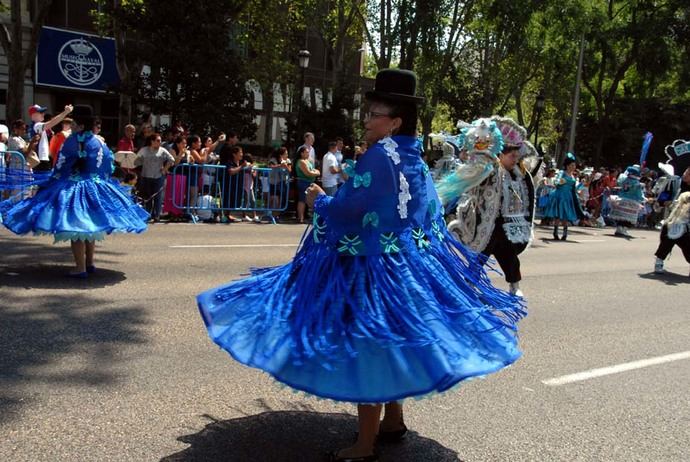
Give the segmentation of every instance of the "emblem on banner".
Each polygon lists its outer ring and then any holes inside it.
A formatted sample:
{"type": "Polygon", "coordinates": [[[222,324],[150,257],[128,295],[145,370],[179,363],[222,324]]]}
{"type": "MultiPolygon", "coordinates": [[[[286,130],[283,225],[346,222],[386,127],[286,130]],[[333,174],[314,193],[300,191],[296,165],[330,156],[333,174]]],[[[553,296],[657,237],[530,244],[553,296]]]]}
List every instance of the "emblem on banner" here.
{"type": "Polygon", "coordinates": [[[83,38],[71,40],[63,45],[58,55],[58,65],[62,74],[67,80],[76,85],[83,86],[88,86],[93,84],[101,77],[104,67],[104,60],[99,50],[94,44],[83,38]]]}

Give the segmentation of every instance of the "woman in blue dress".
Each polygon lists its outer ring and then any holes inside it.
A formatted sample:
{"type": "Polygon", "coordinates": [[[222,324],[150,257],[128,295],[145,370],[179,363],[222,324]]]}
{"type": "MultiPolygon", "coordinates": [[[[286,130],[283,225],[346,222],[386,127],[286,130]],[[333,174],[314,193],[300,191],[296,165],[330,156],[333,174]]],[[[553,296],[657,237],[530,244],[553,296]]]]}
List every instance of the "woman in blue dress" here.
{"type": "Polygon", "coordinates": [[[543,218],[554,219],[554,226],[553,235],[555,240],[559,240],[558,229],[559,225],[563,225],[563,233],[560,239],[564,241],[567,239],[568,229],[568,223],[575,223],[584,218],[584,214],[580,206],[576,191],[577,179],[573,176],[576,169],[576,158],[572,153],[568,153],[564,161],[563,168],[556,177],[554,183],[555,189],[550,195],[550,199],[548,204],[543,211],[543,218]]]}
{"type": "Polygon", "coordinates": [[[78,106],[72,114],[79,131],[66,138],[50,179],[41,185],[36,194],[13,205],[3,214],[3,223],[9,230],[20,235],[29,233],[54,235],[55,242],[70,241],[76,268],[69,276],[84,279],[95,270],[94,262],[95,242],[114,232],[133,232],[140,233],[146,230],[146,222],[149,217],[148,213],[132,201],[125,191],[111,176],[114,169],[113,154],[107,146],[86,127],[93,127],[93,117],[78,106]]]}
{"type": "Polygon", "coordinates": [[[277,380],[298,390],[333,400],[358,403],[359,433],[355,445],[331,454],[331,461],[378,461],[374,448],[375,441],[396,441],[406,434],[401,399],[442,392],[467,379],[496,372],[520,358],[516,335],[516,322],[525,315],[523,300],[492,286],[477,255],[453,239],[448,233],[429,169],[422,159],[420,145],[416,138],[417,104],[424,99],[415,96],[416,76],[411,71],[383,70],[376,77],[375,90],[366,95],[370,107],[365,117],[366,138],[372,146],[361,156],[346,183],[330,198],[316,185],[309,186],[306,201],[314,203],[314,218],[294,259],[284,266],[253,271],[253,275],[198,295],[199,309],[212,339],[241,363],[267,372],[277,380]],[[386,411],[382,422],[380,416],[384,403],[386,411]]]}

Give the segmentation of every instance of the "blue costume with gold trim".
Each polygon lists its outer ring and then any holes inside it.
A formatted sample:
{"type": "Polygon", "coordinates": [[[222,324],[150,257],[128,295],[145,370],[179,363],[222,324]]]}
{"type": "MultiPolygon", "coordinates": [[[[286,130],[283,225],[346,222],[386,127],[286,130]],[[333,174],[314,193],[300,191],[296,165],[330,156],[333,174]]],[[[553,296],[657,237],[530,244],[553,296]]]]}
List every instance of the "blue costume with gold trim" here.
{"type": "Polygon", "coordinates": [[[199,294],[198,305],[212,339],[241,363],[264,370],[279,381],[301,391],[334,400],[362,403],[379,403],[444,391],[466,379],[495,372],[520,358],[516,335],[516,322],[525,315],[523,300],[492,286],[476,254],[453,239],[445,228],[443,212],[428,168],[421,158],[419,142],[411,136],[394,136],[373,145],[357,163],[346,184],[332,197],[322,195],[316,200],[313,226],[309,229],[295,258],[284,266],[254,271],[251,276],[199,294]]]}

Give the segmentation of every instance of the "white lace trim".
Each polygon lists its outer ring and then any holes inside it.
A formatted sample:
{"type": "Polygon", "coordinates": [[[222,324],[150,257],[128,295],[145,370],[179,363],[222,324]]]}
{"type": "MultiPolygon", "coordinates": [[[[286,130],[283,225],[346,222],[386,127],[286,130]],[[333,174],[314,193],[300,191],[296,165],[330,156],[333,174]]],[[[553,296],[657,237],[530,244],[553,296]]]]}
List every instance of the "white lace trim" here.
{"type": "Polygon", "coordinates": [[[398,145],[391,137],[387,137],[378,142],[382,144],[386,153],[392,160],[395,165],[400,164],[400,156],[397,150],[398,145]]]}
{"type": "Polygon", "coordinates": [[[406,219],[408,216],[407,203],[412,197],[409,192],[409,185],[403,173],[401,171],[399,175],[400,187],[399,200],[398,211],[401,219],[406,219]]]}
{"type": "Polygon", "coordinates": [[[690,231],[690,224],[686,223],[680,222],[681,223],[667,224],[667,237],[670,239],[678,239],[682,237],[685,233],[690,231]]]}

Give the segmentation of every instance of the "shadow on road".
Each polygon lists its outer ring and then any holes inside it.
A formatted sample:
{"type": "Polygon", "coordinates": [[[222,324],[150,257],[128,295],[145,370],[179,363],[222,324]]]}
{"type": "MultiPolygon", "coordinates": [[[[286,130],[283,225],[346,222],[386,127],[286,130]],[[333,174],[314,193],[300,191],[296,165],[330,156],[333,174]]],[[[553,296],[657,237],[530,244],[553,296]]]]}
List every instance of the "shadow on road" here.
{"type": "MultiPolygon", "coordinates": [[[[75,279],[66,277],[67,273],[74,269],[73,262],[69,246],[48,244],[41,242],[21,240],[21,238],[12,239],[0,238],[0,244],[2,248],[2,260],[0,264],[0,287],[55,289],[90,289],[108,286],[120,283],[126,279],[124,273],[99,267],[96,273],[86,280],[75,279]]],[[[109,263],[108,256],[119,255],[119,253],[96,247],[96,265],[109,263]]]]}
{"type": "Polygon", "coordinates": [[[633,236],[635,235],[627,236],[617,235],[613,233],[608,233],[610,234],[602,234],[603,236],[612,237],[617,239],[621,239],[629,241],[640,239],[646,239],[646,237],[642,236],[633,236]]]}
{"type": "Polygon", "coordinates": [[[541,238],[541,241],[546,244],[555,244],[557,245],[562,243],[565,244],[579,244],[581,243],[577,242],[568,239],[564,241],[559,239],[557,240],[552,237],[550,238],[541,238]]]}
{"type": "MultiPolygon", "coordinates": [[[[335,414],[300,411],[272,411],[256,415],[223,421],[215,420],[198,433],[179,437],[179,441],[189,444],[190,447],[178,453],[162,458],[160,462],[188,462],[197,461],[212,462],[216,461],[239,462],[251,461],[256,462],[318,462],[326,460],[326,454],[330,451],[352,445],[357,427],[357,418],[347,414],[335,414]]],[[[437,442],[411,432],[404,442],[394,445],[379,445],[380,461],[412,462],[427,461],[443,462],[460,461],[456,452],[444,447],[437,442]]]]}
{"type": "Polygon", "coordinates": [[[115,285],[122,282],[126,279],[125,274],[119,271],[115,271],[102,268],[98,268],[94,274],[89,275],[88,279],[78,279],[67,277],[68,272],[73,270],[73,266],[44,265],[10,266],[0,265],[0,287],[9,287],[29,289],[92,289],[115,285]]]}
{"type": "Polygon", "coordinates": [[[665,273],[659,274],[652,272],[639,274],[640,278],[652,280],[658,280],[666,284],[666,285],[675,286],[679,285],[690,284],[690,277],[686,274],[679,274],[666,271],[665,273]]]}
{"type": "MultiPolygon", "coordinates": [[[[119,351],[123,344],[145,343],[145,338],[141,326],[147,322],[143,307],[130,305],[126,308],[104,308],[101,301],[84,293],[35,295],[30,293],[2,291],[0,306],[0,423],[17,419],[25,406],[29,406],[36,397],[37,389],[42,389],[46,384],[57,393],[62,386],[85,386],[100,387],[109,385],[120,379],[114,369],[122,359],[119,351]]],[[[4,287],[5,281],[0,278],[0,287],[4,287]]]]}

